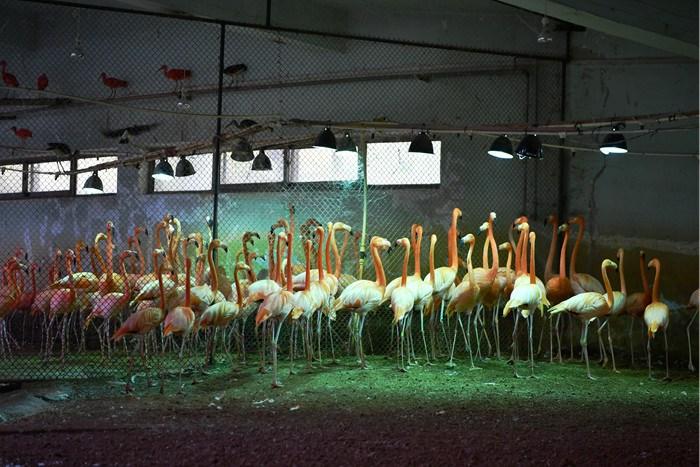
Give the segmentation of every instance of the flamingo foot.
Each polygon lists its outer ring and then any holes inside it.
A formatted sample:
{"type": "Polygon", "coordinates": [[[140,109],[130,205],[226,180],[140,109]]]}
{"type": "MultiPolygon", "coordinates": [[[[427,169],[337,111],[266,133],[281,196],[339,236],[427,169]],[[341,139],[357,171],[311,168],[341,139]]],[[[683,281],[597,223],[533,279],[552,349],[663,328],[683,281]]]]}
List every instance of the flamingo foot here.
{"type": "Polygon", "coordinates": [[[695,368],[693,364],[692,363],[691,361],[688,365],[688,367],[689,371],[694,372],[695,372],[695,368]]]}
{"type": "Polygon", "coordinates": [[[477,370],[482,370],[483,368],[475,366],[471,366],[469,369],[470,371],[477,370]]]}
{"type": "Polygon", "coordinates": [[[589,374],[588,376],[587,374],[588,379],[592,381],[597,381],[598,379],[598,378],[593,376],[589,374]]]}
{"type": "Polygon", "coordinates": [[[661,381],[668,382],[672,381],[672,378],[668,375],[666,376],[665,377],[661,379],[661,381]]]}
{"type": "Polygon", "coordinates": [[[272,388],[281,388],[284,386],[278,381],[273,381],[271,385],[272,388]]]}
{"type": "Polygon", "coordinates": [[[448,368],[452,368],[456,367],[456,364],[452,361],[448,361],[446,364],[446,365],[448,368]]]}

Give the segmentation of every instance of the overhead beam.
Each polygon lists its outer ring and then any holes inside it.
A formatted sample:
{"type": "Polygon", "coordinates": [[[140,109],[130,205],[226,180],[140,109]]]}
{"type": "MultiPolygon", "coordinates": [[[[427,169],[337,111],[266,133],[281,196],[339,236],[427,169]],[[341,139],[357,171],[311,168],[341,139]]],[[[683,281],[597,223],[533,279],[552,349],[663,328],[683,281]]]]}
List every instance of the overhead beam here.
{"type": "Polygon", "coordinates": [[[623,38],[650,47],[697,60],[699,52],[698,46],[675,38],[593,14],[549,0],[497,0],[498,2],[522,9],[581,26],[613,36],[623,38]]]}

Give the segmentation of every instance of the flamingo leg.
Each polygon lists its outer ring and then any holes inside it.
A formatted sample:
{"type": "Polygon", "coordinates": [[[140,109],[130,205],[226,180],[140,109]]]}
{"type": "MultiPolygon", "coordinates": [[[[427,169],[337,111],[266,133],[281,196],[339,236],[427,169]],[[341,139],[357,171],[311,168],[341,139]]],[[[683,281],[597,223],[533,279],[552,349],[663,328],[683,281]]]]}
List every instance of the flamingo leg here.
{"type": "Polygon", "coordinates": [[[528,336],[529,352],[531,372],[531,377],[535,377],[534,372],[534,357],[533,338],[532,333],[533,335],[534,319],[534,311],[531,311],[527,319],[528,331],[528,336]]]}
{"type": "MultiPolygon", "coordinates": [[[[456,344],[458,330],[458,326],[457,323],[454,327],[453,337],[452,344],[450,348],[449,360],[446,365],[447,367],[451,368],[455,367],[455,365],[453,361],[453,357],[456,344]]],[[[457,315],[457,319],[459,324],[461,322],[460,313],[458,311],[457,315]]]]}
{"type": "Polygon", "coordinates": [[[561,314],[557,314],[555,325],[557,344],[557,355],[559,362],[559,363],[563,363],[561,348],[560,329],[560,322],[561,314]]]}
{"type": "Polygon", "coordinates": [[[368,367],[366,361],[365,355],[363,349],[362,338],[362,334],[366,317],[367,316],[363,313],[360,319],[359,330],[357,338],[359,342],[359,348],[361,364],[361,369],[367,369],[368,367]]]}
{"type": "Polygon", "coordinates": [[[513,353],[512,353],[514,377],[518,378],[520,377],[517,372],[517,368],[518,352],[517,332],[519,317],[520,313],[519,310],[514,310],[515,316],[515,323],[512,337],[513,353]]]}
{"type": "Polygon", "coordinates": [[[568,317],[569,331],[570,354],[569,362],[570,360],[571,362],[574,358],[573,334],[573,317],[569,315],[568,317]]]}
{"type": "Polygon", "coordinates": [[[495,329],[494,337],[496,348],[497,359],[501,360],[500,341],[499,316],[500,305],[501,297],[499,293],[496,306],[493,311],[493,317],[492,324],[494,331],[495,329]]]}
{"type": "MultiPolygon", "coordinates": [[[[617,373],[621,373],[617,370],[616,366],[616,363],[614,353],[611,334],[611,326],[608,326],[607,329],[609,348],[612,361],[612,368],[613,372],[617,373]]],[[[607,319],[606,322],[607,324],[607,319]]]]}
{"type": "Polygon", "coordinates": [[[650,342],[651,342],[650,337],[651,336],[647,335],[647,351],[648,371],[648,377],[649,379],[653,379],[652,374],[651,351],[651,347],[650,342]]]}
{"type": "Polygon", "coordinates": [[[582,352],[584,356],[586,364],[587,370],[587,374],[588,378],[592,380],[596,380],[598,378],[593,377],[590,372],[590,369],[587,344],[588,330],[589,322],[590,321],[586,320],[584,325],[584,329],[581,338],[580,343],[582,347],[582,352]]]}
{"type": "Polygon", "coordinates": [[[601,326],[601,318],[596,319],[598,341],[600,357],[598,362],[601,363],[604,368],[607,365],[608,359],[602,337],[602,330],[607,322],[607,318],[601,326]]]}
{"type": "Polygon", "coordinates": [[[689,355],[689,361],[688,368],[691,372],[695,372],[695,368],[693,364],[693,348],[691,342],[691,338],[690,331],[694,321],[698,315],[698,310],[696,310],[687,326],[686,331],[688,343],[689,355]]]}
{"type": "Polygon", "coordinates": [[[477,307],[477,308],[476,312],[474,316],[473,325],[475,335],[477,344],[477,350],[476,352],[479,359],[483,359],[481,354],[480,343],[480,336],[478,328],[479,316],[482,309],[483,308],[481,304],[477,307]]]}
{"type": "Polygon", "coordinates": [[[492,346],[487,330],[486,331],[487,325],[486,327],[487,315],[486,309],[485,307],[479,315],[479,321],[481,324],[481,330],[486,341],[487,345],[487,355],[492,355],[492,346]]]}
{"type": "Polygon", "coordinates": [[[466,330],[461,319],[461,316],[458,315],[458,325],[460,326],[464,340],[466,349],[468,351],[470,358],[470,370],[477,370],[481,368],[475,366],[473,356],[470,338],[469,334],[469,330],[471,322],[471,311],[468,316],[468,320],[466,330]]]}
{"type": "Polygon", "coordinates": [[[277,352],[278,340],[279,336],[282,326],[282,322],[278,323],[274,320],[272,323],[272,335],[271,339],[272,343],[271,349],[272,353],[273,365],[273,380],[272,387],[275,388],[282,387],[282,385],[279,381],[277,375],[277,352]]]}
{"type": "Polygon", "coordinates": [[[664,327],[663,331],[664,335],[665,355],[665,363],[666,373],[664,379],[665,380],[670,380],[669,361],[668,345],[666,327],[664,327]]]}
{"type": "Polygon", "coordinates": [[[427,343],[425,335],[424,320],[424,314],[422,309],[418,310],[418,311],[420,315],[420,330],[424,346],[424,348],[426,359],[426,365],[430,365],[430,359],[429,359],[427,343]]]}
{"type": "Polygon", "coordinates": [[[330,316],[328,316],[327,319],[327,325],[330,342],[332,358],[331,364],[336,364],[337,362],[334,347],[333,332],[332,325],[332,321],[330,316]]]}
{"type": "Polygon", "coordinates": [[[634,367],[634,345],[633,330],[636,318],[632,317],[631,317],[629,329],[628,338],[630,344],[631,366],[632,367],[634,367]]]}

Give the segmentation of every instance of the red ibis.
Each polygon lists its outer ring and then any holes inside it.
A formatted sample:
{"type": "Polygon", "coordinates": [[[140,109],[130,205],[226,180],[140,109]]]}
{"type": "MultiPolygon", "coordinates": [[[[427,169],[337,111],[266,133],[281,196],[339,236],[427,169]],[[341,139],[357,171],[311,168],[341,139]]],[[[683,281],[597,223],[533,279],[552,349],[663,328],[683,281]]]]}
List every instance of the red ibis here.
{"type": "Polygon", "coordinates": [[[166,79],[176,82],[175,91],[176,93],[181,86],[181,81],[190,79],[192,75],[192,70],[188,69],[170,68],[166,65],[162,65],[159,69],[159,71],[162,71],[166,79]]]}
{"type": "Polygon", "coordinates": [[[18,87],[19,83],[16,77],[12,74],[7,72],[6,69],[7,63],[3,59],[0,63],[2,78],[5,86],[10,87],[18,87]]]}
{"type": "Polygon", "coordinates": [[[49,81],[47,75],[43,73],[37,77],[37,89],[42,91],[46,89],[48,87],[49,81]]]}
{"type": "Polygon", "coordinates": [[[10,128],[18,138],[24,143],[27,139],[32,138],[33,134],[32,131],[26,128],[18,128],[14,126],[10,128]]]}
{"type": "Polygon", "coordinates": [[[128,81],[109,76],[103,72],[100,74],[100,78],[104,85],[110,89],[110,97],[114,97],[117,89],[122,88],[128,88],[128,81]]]}

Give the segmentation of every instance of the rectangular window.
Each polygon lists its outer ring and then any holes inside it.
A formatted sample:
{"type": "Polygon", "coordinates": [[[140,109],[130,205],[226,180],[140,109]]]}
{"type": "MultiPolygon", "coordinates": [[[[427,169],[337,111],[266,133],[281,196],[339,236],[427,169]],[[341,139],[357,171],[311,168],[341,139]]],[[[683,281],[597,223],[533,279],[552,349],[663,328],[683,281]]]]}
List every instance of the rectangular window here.
{"type": "Polygon", "coordinates": [[[357,153],[336,153],[331,150],[320,148],[306,148],[293,151],[290,163],[290,182],[296,183],[311,182],[348,182],[358,180],[358,157],[357,153]]]}
{"type": "MultiPolygon", "coordinates": [[[[115,166],[114,168],[105,169],[98,172],[98,175],[103,185],[103,193],[107,194],[110,193],[117,193],[117,184],[118,170],[115,166]]],[[[118,157],[114,156],[106,156],[102,157],[82,158],[77,160],[77,168],[80,170],[104,163],[116,161],[118,157]]],[[[76,186],[78,195],[90,195],[90,193],[85,193],[83,190],[83,186],[85,182],[92,174],[92,172],[77,173],[77,182],[76,186]]]]}
{"type": "MultiPolygon", "coordinates": [[[[245,162],[238,162],[230,158],[230,153],[222,153],[221,170],[221,184],[253,184],[276,183],[284,182],[284,151],[280,149],[267,149],[264,154],[269,158],[271,165],[271,170],[252,170],[253,161],[245,162]]],[[[254,151],[254,155],[258,157],[259,151],[254,151]]]]}
{"type": "Polygon", "coordinates": [[[28,191],[31,193],[54,192],[68,192],[70,189],[70,176],[64,175],[60,175],[56,178],[56,173],[70,170],[70,161],[65,160],[58,162],[54,161],[30,164],[29,167],[30,172],[28,180],[28,191]],[[47,173],[36,173],[33,171],[45,172],[47,173]]]}
{"type": "MultiPolygon", "coordinates": [[[[170,180],[162,180],[154,179],[153,192],[177,192],[200,191],[211,191],[212,187],[212,171],[213,153],[200,154],[187,156],[186,160],[190,162],[195,170],[195,174],[187,177],[176,177],[170,180]]],[[[176,172],[177,166],[181,159],[178,155],[167,159],[172,167],[174,172],[176,172]]],[[[159,163],[158,159],[155,164],[159,163]]]]}
{"type": "Polygon", "coordinates": [[[434,154],[407,154],[411,142],[384,142],[367,144],[367,185],[431,185],[440,184],[440,173],[441,141],[432,141],[434,154]]]}
{"type": "Polygon", "coordinates": [[[22,193],[23,173],[23,164],[16,164],[14,165],[8,165],[0,166],[0,194],[22,193]]]}

